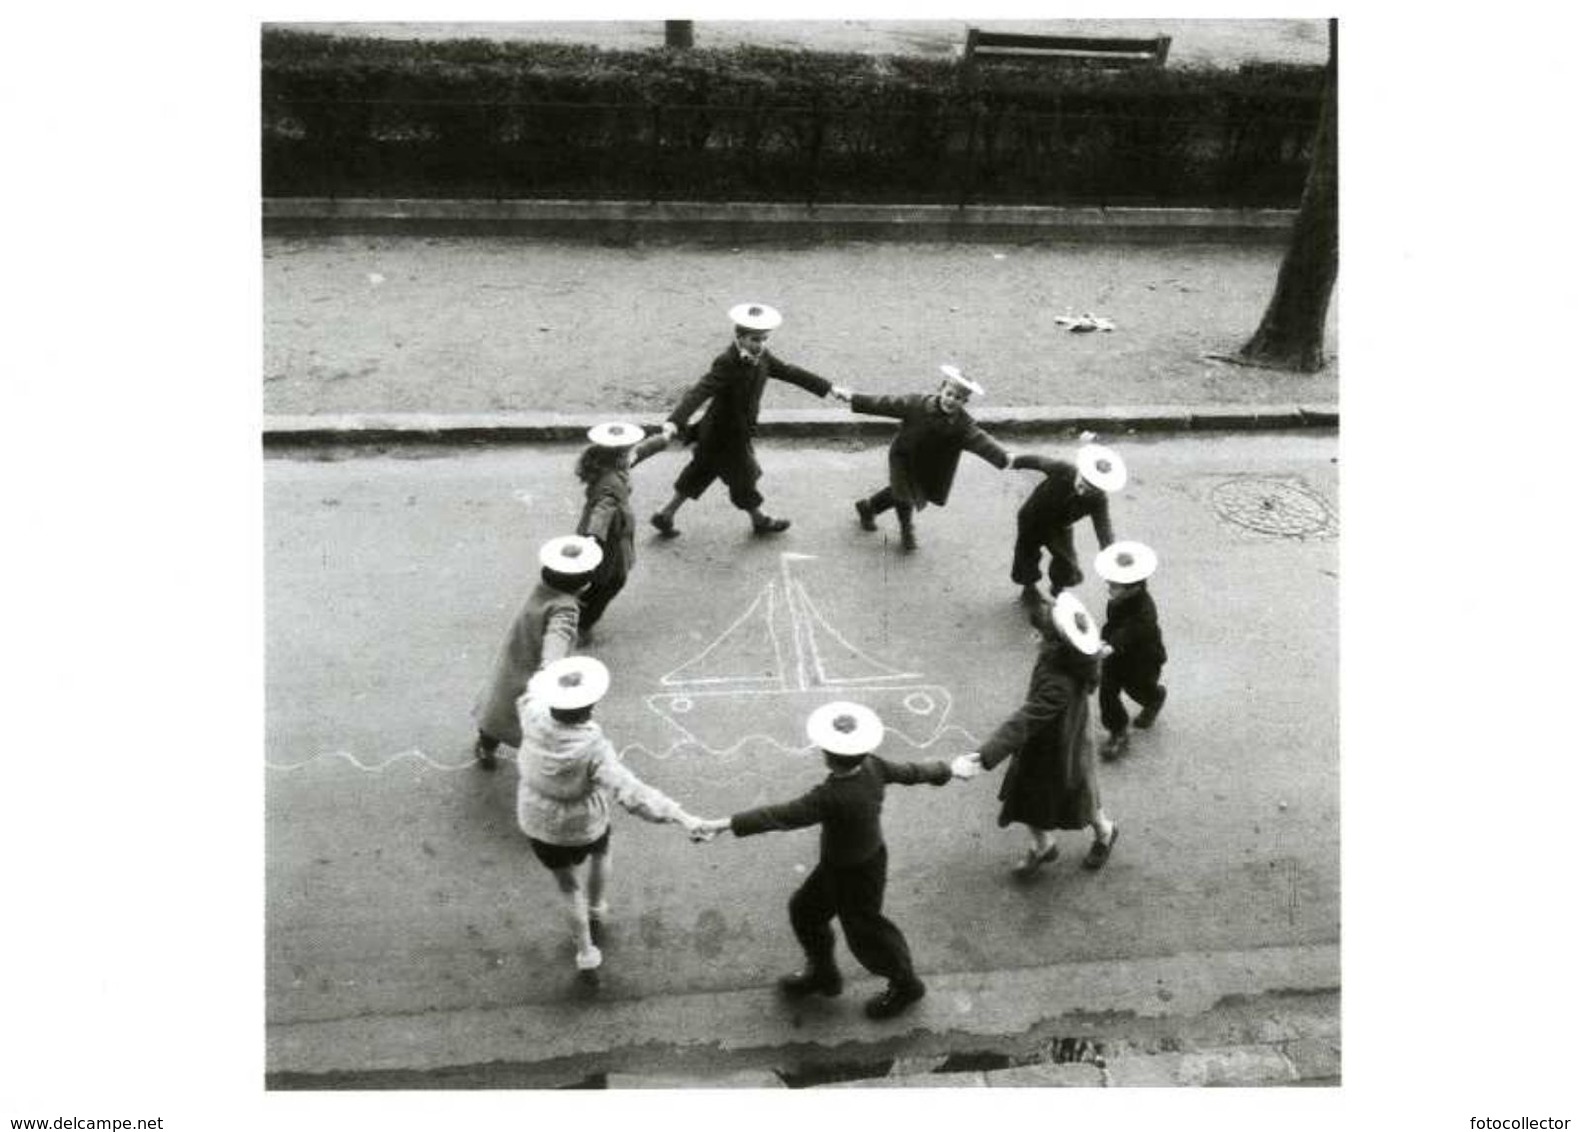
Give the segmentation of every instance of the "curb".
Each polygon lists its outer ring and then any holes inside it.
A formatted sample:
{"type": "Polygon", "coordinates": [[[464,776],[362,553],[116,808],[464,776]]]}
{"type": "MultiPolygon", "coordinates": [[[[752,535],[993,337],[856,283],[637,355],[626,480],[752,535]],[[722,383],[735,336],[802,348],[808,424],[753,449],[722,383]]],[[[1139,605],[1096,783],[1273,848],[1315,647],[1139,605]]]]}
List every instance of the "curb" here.
{"type": "Polygon", "coordinates": [[[1094,240],[1197,239],[1286,240],[1293,225],[1296,210],[1242,208],[1058,207],[1054,206],[601,200],[459,200],[392,198],[262,198],[263,234],[429,231],[437,232],[534,234],[590,237],[626,242],[645,236],[701,236],[736,243],[791,237],[923,240],[998,237],[1094,240]]]}
{"type": "MultiPolygon", "coordinates": [[[[886,1072],[799,1086],[813,1089],[1253,1087],[1335,1086],[1341,1083],[1341,1033],[1336,1003],[1331,1010],[1326,1004],[1258,1023],[1256,1040],[1195,1043],[1173,1036],[1159,1048],[1140,1048],[1127,1041],[1067,1039],[1041,1043],[1033,1056],[1020,1059],[986,1053],[895,1058],[886,1072]],[[983,1063],[973,1069],[962,1064],[974,1061],[983,1063]]],[[[729,1072],[659,1073],[610,1073],[601,1081],[604,1089],[723,1088],[781,1089],[799,1087],[778,1070],[759,1069],[729,1072]]]]}
{"type": "MultiPolygon", "coordinates": [[[[261,440],[266,448],[420,444],[432,445],[501,444],[583,441],[590,427],[628,414],[523,412],[482,414],[367,413],[264,416],[261,440]]],[[[1102,434],[1338,429],[1339,407],[1331,404],[1287,405],[1177,406],[1132,406],[1101,410],[1072,406],[1040,406],[1017,408],[985,408],[972,414],[977,422],[998,435],[1022,435],[1052,431],[1090,430],[1102,434]]],[[[763,438],[881,438],[893,434],[893,421],[835,410],[773,410],[762,413],[757,435],[763,438]]]]}
{"type": "MultiPolygon", "coordinates": [[[[935,1058],[936,1065],[898,1065],[888,1074],[807,1086],[814,1089],[1011,1088],[1080,1088],[1277,1087],[1337,1085],[1341,1082],[1340,1038],[1337,1027],[1319,1026],[1288,1041],[1211,1046],[1186,1051],[1150,1053],[1122,1050],[1115,1054],[1077,1062],[1041,1061],[998,1069],[949,1071],[947,1058],[935,1058]]],[[[759,1069],[723,1074],[659,1074],[611,1073],[603,1080],[604,1089],[784,1089],[790,1087],[776,1071],[759,1069]]]]}
{"type": "MultiPolygon", "coordinates": [[[[1337,1075],[1339,1024],[1330,1007],[1305,1020],[1306,1002],[1336,1000],[1341,979],[1338,944],[1311,944],[1232,952],[1212,952],[931,976],[925,1003],[904,1019],[878,1027],[847,1006],[786,1012],[768,987],[578,1003],[554,1002],[382,1017],[370,1016],[270,1024],[265,1035],[267,1088],[409,1087],[439,1078],[458,1084],[470,1076],[494,1087],[552,1087],[587,1078],[591,1071],[699,1083],[767,1066],[792,1087],[826,1085],[837,1079],[883,1080],[897,1071],[912,1076],[1017,1068],[1010,1056],[972,1064],[896,1061],[897,1055],[1004,1041],[1037,1041],[1036,1061],[1099,1066],[1105,1084],[1140,1084],[1166,1075],[1207,1084],[1231,1075],[1270,1073],[1284,1082],[1301,1074],[1291,1056],[1269,1057],[1260,1047],[1289,1048],[1306,1039],[1305,1064],[1337,1075]],[[1215,1027],[1194,1049],[1175,1043],[1162,1049],[1138,1027],[1178,1029],[1231,1004],[1271,1000],[1296,1004],[1279,1010],[1303,1019],[1259,1021],[1257,1031],[1228,1037],[1215,1027]],[[1214,1049],[1254,1043],[1260,1052],[1230,1058],[1214,1049]],[[832,1061],[852,1069],[842,1073],[814,1072],[832,1061]],[[1110,1069],[1136,1057],[1133,1069],[1110,1069]]],[[[878,979],[854,980],[848,1003],[879,988],[878,979]]],[[[1086,1068],[1064,1073],[1091,1082],[1086,1068]]]]}
{"type": "MultiPolygon", "coordinates": [[[[954,1073],[940,1072],[855,1080],[814,1087],[819,1088],[914,1088],[969,1087],[998,1088],[1269,1087],[1338,1082],[1338,1045],[1335,1041],[1333,1061],[1314,1074],[1305,1076],[1279,1046],[1267,1044],[1216,1047],[1181,1053],[1125,1054],[1102,1063],[1063,1064],[1046,1062],[1004,1069],[954,1073]]],[[[684,1083],[690,1087],[712,1087],[705,1077],[684,1083]]]]}

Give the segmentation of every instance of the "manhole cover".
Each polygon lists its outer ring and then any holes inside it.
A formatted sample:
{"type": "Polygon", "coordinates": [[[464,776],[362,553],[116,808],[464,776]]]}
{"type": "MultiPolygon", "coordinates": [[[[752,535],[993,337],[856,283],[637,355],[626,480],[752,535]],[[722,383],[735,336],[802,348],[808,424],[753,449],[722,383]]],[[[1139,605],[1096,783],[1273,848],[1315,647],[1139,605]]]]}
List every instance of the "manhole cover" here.
{"type": "Polygon", "coordinates": [[[1221,483],[1212,490],[1212,503],[1215,511],[1222,520],[1256,532],[1287,538],[1327,537],[1337,533],[1337,517],[1324,499],[1300,483],[1287,480],[1260,478],[1241,478],[1221,483]]]}

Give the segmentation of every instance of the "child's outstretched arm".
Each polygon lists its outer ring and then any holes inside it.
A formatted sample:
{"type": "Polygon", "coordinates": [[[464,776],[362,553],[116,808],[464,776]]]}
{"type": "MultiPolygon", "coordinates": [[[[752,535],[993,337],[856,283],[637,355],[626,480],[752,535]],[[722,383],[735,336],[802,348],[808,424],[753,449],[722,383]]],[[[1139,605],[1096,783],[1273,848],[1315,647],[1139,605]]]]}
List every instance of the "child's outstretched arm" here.
{"type": "Polygon", "coordinates": [[[1011,459],[1010,466],[1011,470],[1034,470],[1049,474],[1058,466],[1059,461],[1034,453],[1015,453],[1011,459]]]}
{"type": "Polygon", "coordinates": [[[629,812],[655,824],[670,823],[684,824],[688,816],[681,805],[657,789],[641,781],[635,774],[618,762],[611,747],[606,749],[594,765],[593,778],[598,785],[610,791],[615,801],[629,812]]]}
{"type": "Polygon", "coordinates": [[[852,393],[849,403],[852,411],[866,415],[884,416],[898,419],[905,417],[912,401],[908,396],[889,396],[852,393]]]}
{"type": "Polygon", "coordinates": [[[948,784],[952,779],[951,766],[939,759],[916,761],[890,761],[876,756],[871,756],[886,782],[901,785],[929,784],[938,786],[948,784]]]}
{"type": "Polygon", "coordinates": [[[1100,548],[1106,548],[1116,541],[1110,515],[1108,499],[1107,495],[1100,495],[1094,504],[1091,516],[1094,531],[1100,548]]]}
{"type": "Polygon", "coordinates": [[[728,821],[727,825],[738,838],[773,831],[787,831],[803,828],[821,823],[824,817],[824,795],[821,787],[816,787],[807,793],[790,801],[762,806],[735,814],[728,821]]]}
{"type": "Polygon", "coordinates": [[[973,424],[963,438],[963,448],[1000,470],[1010,470],[1015,454],[1006,448],[980,427],[973,424]]]}
{"type": "Polygon", "coordinates": [[[630,466],[634,467],[638,464],[668,447],[671,440],[670,432],[662,431],[645,438],[634,446],[631,451],[630,466]]]}

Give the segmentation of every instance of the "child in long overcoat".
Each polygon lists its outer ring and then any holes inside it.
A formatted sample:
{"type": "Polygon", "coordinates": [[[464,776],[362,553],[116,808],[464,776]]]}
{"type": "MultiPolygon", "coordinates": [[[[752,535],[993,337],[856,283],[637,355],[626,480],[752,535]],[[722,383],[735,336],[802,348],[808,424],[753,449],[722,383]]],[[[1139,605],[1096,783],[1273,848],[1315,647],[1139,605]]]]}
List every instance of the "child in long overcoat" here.
{"type": "Polygon", "coordinates": [[[576,528],[578,534],[596,539],[604,555],[580,601],[579,631],[584,638],[601,618],[610,602],[623,589],[636,560],[634,532],[636,520],[630,504],[632,468],[668,445],[668,439],[660,433],[645,438],[640,426],[613,421],[588,430],[590,445],[581,452],[575,473],[585,487],[585,503],[576,528]]]}
{"type": "Polygon", "coordinates": [[[901,422],[888,453],[889,482],[885,487],[854,504],[863,530],[876,530],[875,516],[894,507],[899,524],[903,550],[916,549],[913,514],[931,503],[942,507],[948,500],[962,451],[969,451],[1002,471],[1008,469],[1014,456],[980,428],[965,408],[972,395],[984,392],[981,385],[965,377],[956,366],[941,366],[944,377],[936,393],[884,396],[853,393],[850,402],[853,412],[896,418],[901,422]]]}
{"type": "Polygon", "coordinates": [[[502,744],[518,748],[522,737],[515,703],[525,690],[529,679],[538,669],[570,654],[578,636],[580,612],[579,596],[603,557],[596,541],[576,534],[550,539],[540,550],[540,578],[511,623],[490,679],[473,708],[478,733],[472,753],[481,767],[491,771],[496,765],[496,750],[502,744]]]}
{"type": "Polygon", "coordinates": [[[1157,567],[1157,554],[1139,541],[1116,542],[1096,556],[1095,569],[1108,584],[1109,596],[1102,636],[1112,651],[1103,659],[1099,690],[1100,721],[1109,735],[1100,754],[1107,759],[1117,758],[1128,748],[1130,719],[1121,698],[1122,692],[1143,707],[1134,722],[1137,728],[1149,729],[1166,701],[1167,689],[1158,680],[1167,658],[1155,604],[1146,583],[1157,567]]]}
{"type": "Polygon", "coordinates": [[[1044,476],[1018,510],[1011,578],[1023,587],[1022,599],[1032,606],[1042,600],[1036,589],[1043,550],[1050,554],[1047,572],[1052,595],[1081,583],[1083,576],[1074,548],[1073,524],[1089,516],[1101,549],[1115,542],[1107,495],[1122,488],[1126,480],[1126,469],[1118,454],[1101,445],[1086,443],[1078,450],[1076,463],[1030,454],[1017,455],[1012,461],[1012,468],[1041,470],[1044,476]]]}
{"type": "Polygon", "coordinates": [[[1008,759],[1010,763],[998,794],[1002,804],[997,823],[1003,828],[1015,822],[1026,826],[1032,841],[1015,873],[1025,878],[1058,856],[1052,831],[1093,828],[1096,836],[1082,864],[1091,870],[1104,866],[1119,831],[1103,811],[1091,730],[1089,698],[1098,681],[1097,654],[1102,650],[1098,628],[1075,595],[1066,590],[1055,600],[1052,617],[1044,621],[1045,634],[1022,706],[966,759],[987,770],[1008,759]]]}

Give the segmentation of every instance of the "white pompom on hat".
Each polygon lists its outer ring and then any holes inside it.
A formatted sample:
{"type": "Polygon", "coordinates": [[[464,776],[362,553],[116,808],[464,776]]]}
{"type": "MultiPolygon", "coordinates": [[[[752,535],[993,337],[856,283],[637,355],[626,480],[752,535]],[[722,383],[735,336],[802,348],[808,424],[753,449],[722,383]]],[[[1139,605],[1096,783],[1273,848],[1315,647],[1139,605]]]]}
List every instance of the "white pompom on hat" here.
{"type": "Polygon", "coordinates": [[[1106,493],[1111,493],[1122,489],[1127,481],[1127,470],[1124,462],[1116,452],[1106,446],[1088,443],[1082,446],[1077,453],[1076,464],[1079,472],[1084,480],[1106,493]]]}
{"type": "Polygon", "coordinates": [[[730,308],[729,315],[731,321],[737,326],[748,330],[771,331],[779,327],[783,320],[781,314],[773,307],[760,303],[744,303],[730,308]]]}
{"type": "Polygon", "coordinates": [[[539,559],[541,566],[561,574],[574,575],[586,574],[596,569],[603,559],[603,553],[596,540],[588,536],[566,535],[550,539],[540,548],[539,559]]]}
{"type": "Polygon", "coordinates": [[[884,727],[878,715],[870,708],[853,702],[835,701],[823,705],[811,712],[806,725],[806,732],[810,740],[821,749],[835,755],[858,756],[873,752],[884,738],[884,727]]]}
{"type": "Polygon", "coordinates": [[[643,439],[644,431],[640,426],[623,422],[605,422],[590,428],[587,433],[588,439],[594,444],[602,447],[619,449],[631,447],[643,439]]]}
{"type": "Polygon", "coordinates": [[[948,380],[975,395],[979,396],[983,395],[985,391],[983,386],[975,381],[966,377],[958,367],[950,364],[941,364],[940,370],[948,380]]]}
{"type": "Polygon", "coordinates": [[[1101,647],[1101,635],[1098,626],[1079,598],[1068,590],[1062,590],[1055,599],[1053,607],[1053,620],[1062,636],[1081,652],[1089,656],[1095,655],[1101,647]]]}
{"type": "Polygon", "coordinates": [[[1107,581],[1122,584],[1132,584],[1145,580],[1155,572],[1158,564],[1158,556],[1150,547],[1138,541],[1117,541],[1101,551],[1095,559],[1095,569],[1099,576],[1107,581]]]}
{"type": "Polygon", "coordinates": [[[574,710],[590,706],[602,699],[609,687],[611,678],[608,668],[598,659],[588,656],[574,656],[555,661],[533,675],[529,682],[528,695],[544,703],[551,709],[574,710]]]}

